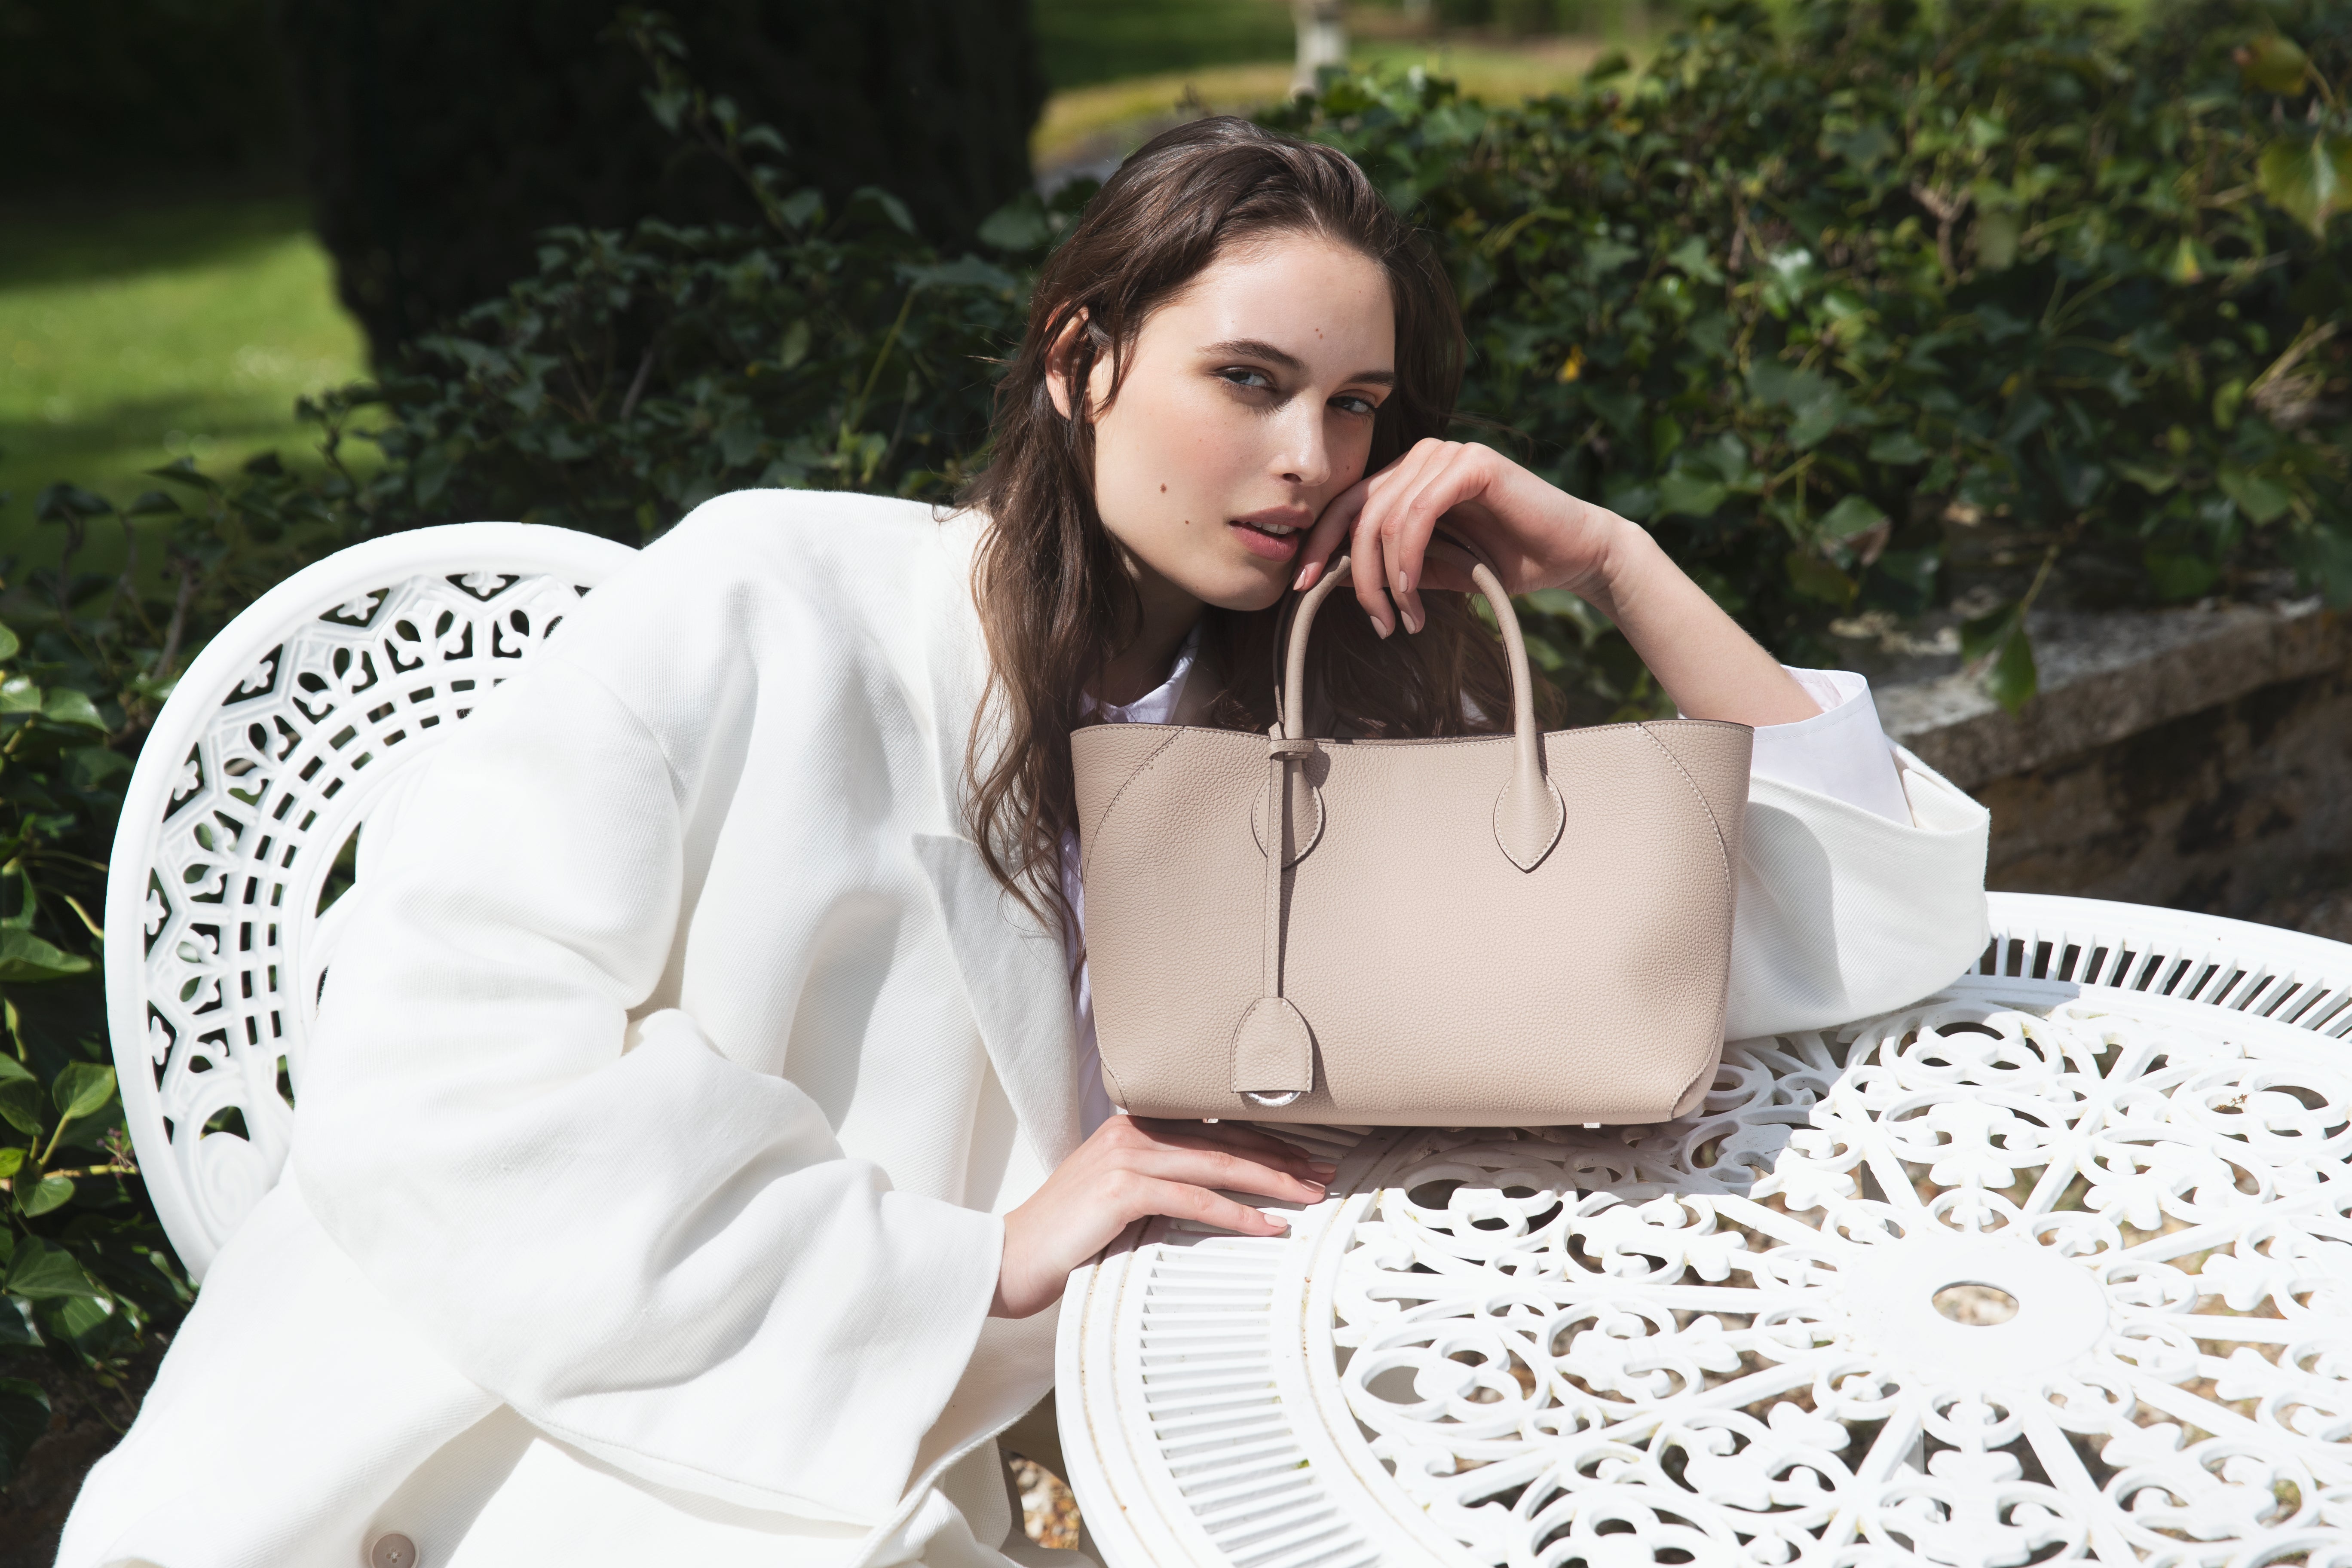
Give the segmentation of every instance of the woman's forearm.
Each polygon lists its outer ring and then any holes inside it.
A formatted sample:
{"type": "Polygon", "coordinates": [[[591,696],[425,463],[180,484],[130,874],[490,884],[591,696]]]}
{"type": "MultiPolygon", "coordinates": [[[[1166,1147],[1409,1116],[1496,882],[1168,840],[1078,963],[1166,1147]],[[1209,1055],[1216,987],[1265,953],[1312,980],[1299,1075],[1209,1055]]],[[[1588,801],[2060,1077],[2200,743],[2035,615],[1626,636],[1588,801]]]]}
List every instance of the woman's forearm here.
{"type": "Polygon", "coordinates": [[[1610,539],[1598,574],[1574,588],[1609,616],[1685,715],[1761,726],[1799,721],[1815,716],[1822,710],[1787,671],[1671,560],[1644,529],[1612,512],[1606,516],[1610,539]]]}

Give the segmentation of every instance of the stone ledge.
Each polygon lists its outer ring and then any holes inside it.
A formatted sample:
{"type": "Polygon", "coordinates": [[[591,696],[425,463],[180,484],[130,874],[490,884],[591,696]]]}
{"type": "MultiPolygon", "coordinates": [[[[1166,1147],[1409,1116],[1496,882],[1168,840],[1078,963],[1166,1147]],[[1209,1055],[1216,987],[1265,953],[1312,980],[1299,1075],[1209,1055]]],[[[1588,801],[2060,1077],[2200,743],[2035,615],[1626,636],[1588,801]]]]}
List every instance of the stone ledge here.
{"type": "Polygon", "coordinates": [[[2266,686],[2352,665],[2352,623],[2312,597],[2272,605],[2146,611],[2033,614],[2030,618],[2042,689],[2017,716],[2003,712],[1953,655],[1931,661],[1946,668],[1873,687],[1885,732],[1965,790],[2152,730],[2178,718],[2228,702],[2266,686]]]}

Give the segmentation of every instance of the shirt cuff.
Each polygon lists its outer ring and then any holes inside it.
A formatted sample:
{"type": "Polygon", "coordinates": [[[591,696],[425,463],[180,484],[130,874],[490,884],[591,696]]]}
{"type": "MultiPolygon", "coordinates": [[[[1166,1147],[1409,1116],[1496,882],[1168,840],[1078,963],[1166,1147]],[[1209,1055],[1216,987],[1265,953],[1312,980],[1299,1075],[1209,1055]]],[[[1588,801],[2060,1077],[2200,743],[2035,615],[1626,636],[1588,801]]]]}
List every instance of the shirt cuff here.
{"type": "Polygon", "coordinates": [[[1891,746],[1885,736],[1866,679],[1855,672],[1783,668],[1823,710],[1807,721],[1755,728],[1750,774],[1831,796],[1904,826],[1914,825],[1891,746]]]}

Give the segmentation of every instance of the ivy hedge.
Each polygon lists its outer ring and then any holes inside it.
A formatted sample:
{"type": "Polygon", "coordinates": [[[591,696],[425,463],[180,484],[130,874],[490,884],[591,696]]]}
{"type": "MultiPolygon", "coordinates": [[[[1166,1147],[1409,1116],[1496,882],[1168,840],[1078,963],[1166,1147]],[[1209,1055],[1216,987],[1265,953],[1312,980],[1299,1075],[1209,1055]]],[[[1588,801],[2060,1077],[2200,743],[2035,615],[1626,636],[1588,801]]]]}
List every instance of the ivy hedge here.
{"type": "MultiPolygon", "coordinates": [[[[1638,72],[1605,59],[1580,91],[1512,107],[1484,106],[1419,73],[1336,79],[1272,120],[1343,147],[1433,234],[1458,284],[1475,346],[1464,411],[1538,470],[1648,523],[1704,584],[1784,657],[1823,662],[1856,630],[1943,616],[2003,702],[2028,701],[2035,681],[2026,612],[2034,604],[2158,604],[2240,592],[2280,572],[2352,605],[2352,0],[2185,0],[2137,23],[2057,0],[1961,8],[1799,0],[1779,25],[1744,4],[1701,13],[1638,72]]],[[[325,479],[296,479],[267,460],[221,480],[178,463],[131,509],[55,486],[38,510],[68,532],[161,518],[172,586],[32,573],[0,597],[0,997],[8,1039],[0,1052],[0,1352],[57,1354],[105,1376],[187,1300],[121,1141],[96,976],[98,894],[123,777],[154,708],[201,639],[276,576],[359,537],[453,519],[522,517],[641,543],[713,493],[755,484],[852,489],[945,500],[982,457],[994,368],[1021,328],[1028,277],[1092,189],[1020,198],[981,226],[979,254],[942,255],[887,190],[824,195],[770,133],[695,85],[660,17],[631,13],[622,25],[652,69],[655,116],[740,183],[757,223],[547,232],[534,275],[402,349],[377,381],[307,402],[330,462],[325,479]],[[362,477],[339,461],[354,436],[380,444],[386,463],[362,477]]],[[[1537,657],[1603,713],[1657,703],[1622,640],[1564,594],[1528,605],[1537,657]]],[[[36,1390],[0,1363],[0,1480],[40,1426],[36,1390]]]]}

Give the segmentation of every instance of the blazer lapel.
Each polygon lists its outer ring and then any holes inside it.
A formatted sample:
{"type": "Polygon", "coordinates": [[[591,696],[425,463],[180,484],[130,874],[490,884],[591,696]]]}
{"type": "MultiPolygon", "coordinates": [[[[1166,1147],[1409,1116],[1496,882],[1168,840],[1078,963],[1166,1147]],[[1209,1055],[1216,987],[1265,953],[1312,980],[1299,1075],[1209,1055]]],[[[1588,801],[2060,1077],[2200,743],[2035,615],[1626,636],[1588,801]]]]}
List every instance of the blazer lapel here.
{"type": "Polygon", "coordinates": [[[989,872],[974,842],[959,837],[919,833],[912,836],[911,848],[932,887],[979,1032],[1018,1120],[1049,1170],[1077,1145],[1079,1121],[1075,1015],[1064,943],[1003,890],[989,872]]]}
{"type": "MultiPolygon", "coordinates": [[[[958,834],[915,832],[911,850],[930,883],[979,1032],[1020,1124],[1049,1170],[1077,1145],[1080,1116],[1074,1003],[1061,935],[1046,929],[997,885],[971,839],[958,834]]],[[[922,617],[937,764],[950,824],[959,823],[966,750],[988,675],[987,652],[971,588],[971,563],[985,521],[968,511],[944,520],[929,565],[929,614],[922,617]]]]}

